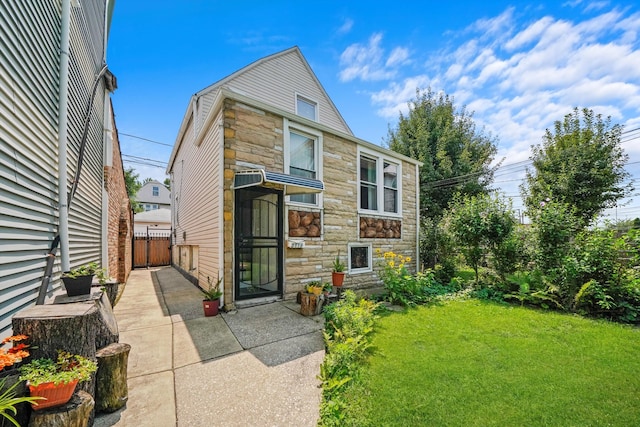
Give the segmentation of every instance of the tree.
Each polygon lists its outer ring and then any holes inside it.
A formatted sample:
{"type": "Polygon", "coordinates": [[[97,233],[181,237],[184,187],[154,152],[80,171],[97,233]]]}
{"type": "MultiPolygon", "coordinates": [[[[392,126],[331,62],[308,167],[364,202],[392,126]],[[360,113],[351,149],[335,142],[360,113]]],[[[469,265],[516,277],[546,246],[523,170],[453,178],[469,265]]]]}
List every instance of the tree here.
{"type": "Polygon", "coordinates": [[[132,208],[135,213],[141,212],[144,210],[136,200],[135,196],[142,186],[142,185],[138,180],[140,174],[136,174],[134,168],[129,168],[124,171],[125,178],[125,182],[127,193],[130,199],[132,208]]]}
{"type": "Polygon", "coordinates": [[[468,195],[486,194],[493,177],[494,168],[489,166],[498,150],[492,138],[477,130],[471,115],[465,108],[457,109],[454,104],[454,99],[443,93],[435,95],[430,88],[424,92],[417,90],[415,100],[410,101],[408,115],[400,114],[398,125],[395,130],[389,129],[387,144],[391,150],[423,162],[420,172],[420,188],[421,216],[436,219],[440,218],[456,193],[468,195]]]}
{"type": "Polygon", "coordinates": [[[620,140],[622,129],[620,125],[611,125],[610,117],[603,119],[600,114],[596,115],[592,110],[574,108],[573,112],[565,116],[563,121],[556,121],[553,132],[547,129],[541,145],[532,146],[533,169],[526,172],[526,180],[520,188],[528,210],[536,209],[544,200],[549,199],[559,203],[565,203],[574,208],[584,227],[590,224],[597,214],[607,208],[615,206],[616,202],[630,193],[633,189],[630,184],[624,185],[624,181],[630,176],[623,168],[629,157],[623,151],[620,140]]]}
{"type": "Polygon", "coordinates": [[[163,184],[167,189],[171,190],[171,182],[170,178],[165,178],[164,182],[163,180],[163,184]]]}
{"type": "MultiPolygon", "coordinates": [[[[476,282],[478,282],[478,269],[481,261],[487,252],[501,257],[501,260],[505,255],[503,244],[508,241],[517,223],[510,205],[497,197],[493,198],[487,195],[472,196],[456,197],[453,201],[447,215],[443,220],[452,234],[454,239],[459,246],[468,264],[474,269],[476,282]]],[[[498,267],[504,267],[501,263],[498,267]]]]}

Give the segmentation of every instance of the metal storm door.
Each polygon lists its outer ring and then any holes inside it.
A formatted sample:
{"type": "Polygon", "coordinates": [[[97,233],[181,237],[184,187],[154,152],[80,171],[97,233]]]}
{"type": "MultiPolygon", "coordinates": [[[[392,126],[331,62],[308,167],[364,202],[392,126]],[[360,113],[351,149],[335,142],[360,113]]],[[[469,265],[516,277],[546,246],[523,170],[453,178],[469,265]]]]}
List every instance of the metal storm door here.
{"type": "Polygon", "coordinates": [[[250,187],[236,190],[235,218],[235,295],[238,300],[276,295],[282,295],[283,284],[282,275],[283,231],[283,199],[282,192],[263,187],[250,187]]]}

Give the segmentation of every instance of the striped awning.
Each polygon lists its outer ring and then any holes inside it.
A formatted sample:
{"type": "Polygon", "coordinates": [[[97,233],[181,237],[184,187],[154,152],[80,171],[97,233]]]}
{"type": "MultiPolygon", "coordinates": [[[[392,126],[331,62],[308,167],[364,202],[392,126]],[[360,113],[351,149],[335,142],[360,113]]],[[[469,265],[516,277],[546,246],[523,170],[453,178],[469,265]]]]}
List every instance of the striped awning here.
{"type": "Polygon", "coordinates": [[[245,170],[235,172],[234,179],[234,188],[236,189],[254,186],[259,186],[278,187],[283,186],[285,195],[312,193],[319,193],[324,191],[324,183],[319,180],[302,177],[259,169],[245,170]]]}

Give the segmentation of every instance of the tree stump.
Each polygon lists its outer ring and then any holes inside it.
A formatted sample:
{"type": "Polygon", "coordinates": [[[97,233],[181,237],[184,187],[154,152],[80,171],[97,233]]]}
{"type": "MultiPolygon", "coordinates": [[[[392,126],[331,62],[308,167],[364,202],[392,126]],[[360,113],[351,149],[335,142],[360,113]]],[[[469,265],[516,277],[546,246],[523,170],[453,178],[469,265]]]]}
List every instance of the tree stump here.
{"type": "Polygon", "coordinates": [[[70,401],[65,405],[39,411],[33,411],[29,423],[29,427],[58,427],[62,426],[69,427],[87,427],[93,425],[93,417],[94,401],[90,394],[84,391],[77,391],[72,397],[70,401]]]}
{"type": "Polygon", "coordinates": [[[57,355],[57,350],[60,349],[94,359],[97,349],[118,341],[119,337],[118,329],[116,320],[107,297],[101,292],[97,292],[89,296],[75,297],[57,297],[54,304],[38,305],[27,308],[14,315],[12,319],[13,334],[23,334],[28,335],[31,343],[37,343],[37,347],[29,348],[32,358],[48,357],[55,359],[57,355]]]}
{"type": "Polygon", "coordinates": [[[104,291],[112,307],[112,308],[116,306],[119,289],[120,285],[117,281],[109,280],[103,285],[97,284],[93,284],[93,289],[100,289],[104,291]]]}
{"type": "Polygon", "coordinates": [[[324,300],[324,295],[317,295],[310,293],[302,292],[300,295],[301,304],[300,313],[305,316],[310,316],[317,315],[321,313],[322,307],[324,300]]]}
{"type": "Polygon", "coordinates": [[[91,358],[95,357],[97,324],[99,320],[98,309],[92,304],[75,303],[62,305],[37,305],[18,312],[12,319],[12,323],[14,334],[23,334],[29,336],[29,343],[37,343],[37,347],[29,348],[31,355],[34,359],[46,357],[56,360],[58,348],[72,353],[91,358]]]}
{"type": "Polygon", "coordinates": [[[130,344],[120,343],[114,343],[98,350],[96,355],[98,366],[96,377],[96,411],[101,412],[113,412],[123,407],[126,403],[128,399],[127,376],[128,355],[131,348],[130,344]]]}

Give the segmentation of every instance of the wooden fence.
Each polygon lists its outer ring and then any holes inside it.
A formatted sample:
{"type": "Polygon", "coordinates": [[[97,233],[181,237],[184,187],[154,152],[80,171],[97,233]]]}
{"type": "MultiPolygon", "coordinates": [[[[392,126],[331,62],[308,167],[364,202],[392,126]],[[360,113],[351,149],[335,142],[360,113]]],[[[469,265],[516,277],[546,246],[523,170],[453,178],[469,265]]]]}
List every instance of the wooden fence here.
{"type": "Polygon", "coordinates": [[[133,241],[133,264],[134,268],[139,267],[149,267],[170,265],[171,259],[171,239],[170,234],[171,230],[163,230],[153,229],[155,230],[141,233],[135,233],[133,241]]]}

